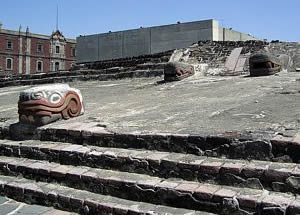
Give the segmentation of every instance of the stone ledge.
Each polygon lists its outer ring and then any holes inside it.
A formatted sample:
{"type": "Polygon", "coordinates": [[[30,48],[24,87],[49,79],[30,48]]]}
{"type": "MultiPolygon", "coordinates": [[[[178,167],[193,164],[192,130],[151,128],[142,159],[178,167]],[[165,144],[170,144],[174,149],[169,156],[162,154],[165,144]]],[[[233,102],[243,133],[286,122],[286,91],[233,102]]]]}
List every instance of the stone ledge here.
{"type": "MultiPolygon", "coordinates": [[[[168,206],[148,204],[150,203],[136,202],[93,193],[86,191],[79,190],[55,184],[50,184],[42,182],[36,182],[31,180],[21,179],[5,176],[0,176],[0,193],[6,195],[11,198],[21,199],[23,201],[49,206],[54,206],[59,209],[67,210],[80,213],[89,214],[96,214],[100,213],[118,215],[123,214],[148,215],[155,214],[194,215],[199,214],[200,212],[186,209],[166,207],[168,206]],[[18,192],[18,197],[12,193],[18,192]]],[[[213,214],[205,212],[200,213],[206,215],[213,215],[213,214]]],[[[49,214],[43,214],[46,215],[50,215],[51,211],[49,214]]]]}
{"type": "Polygon", "coordinates": [[[34,79],[27,79],[21,80],[17,79],[7,80],[0,80],[0,88],[13,86],[28,85],[34,85],[54,83],[64,83],[78,81],[103,81],[116,80],[128,78],[143,78],[152,77],[163,76],[163,69],[159,69],[143,70],[127,71],[123,71],[115,73],[102,73],[102,71],[96,71],[92,70],[88,72],[85,71],[86,74],[81,74],[80,71],[76,73],[67,74],[61,74],[56,77],[48,77],[46,72],[43,76],[38,78],[34,76],[34,79]]]}
{"type": "Polygon", "coordinates": [[[20,125],[17,123],[0,125],[0,139],[7,139],[24,140],[33,139],[47,141],[68,142],[83,145],[91,145],[105,147],[130,148],[145,149],[183,153],[187,153],[204,156],[221,157],[225,157],[231,159],[245,159],[249,160],[253,159],[260,160],[280,162],[289,162],[300,163],[300,143],[297,137],[284,137],[280,136],[273,137],[267,133],[248,133],[230,134],[226,133],[217,135],[204,134],[200,135],[172,134],[142,134],[120,133],[114,133],[107,131],[105,127],[98,126],[98,123],[83,123],[69,121],[71,122],[59,124],[54,123],[43,127],[31,128],[25,125],[20,125]]]}

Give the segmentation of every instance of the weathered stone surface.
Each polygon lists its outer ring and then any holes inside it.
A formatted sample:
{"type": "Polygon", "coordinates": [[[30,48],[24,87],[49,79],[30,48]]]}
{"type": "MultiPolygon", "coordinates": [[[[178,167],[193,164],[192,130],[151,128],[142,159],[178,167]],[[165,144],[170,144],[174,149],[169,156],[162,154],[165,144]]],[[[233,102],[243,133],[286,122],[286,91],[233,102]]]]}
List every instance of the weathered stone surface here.
{"type": "Polygon", "coordinates": [[[270,215],[284,215],[286,214],[284,209],[279,207],[267,207],[263,208],[263,214],[270,215]]]}
{"type": "Polygon", "coordinates": [[[235,215],[240,214],[239,211],[239,204],[238,200],[235,197],[231,198],[224,198],[223,200],[223,204],[224,210],[223,208],[222,214],[226,215],[233,214],[231,215],[237,214],[235,215]]]}
{"type": "Polygon", "coordinates": [[[287,210],[288,214],[300,214],[300,197],[298,196],[297,196],[294,202],[292,202],[289,206],[287,210]]]}
{"type": "Polygon", "coordinates": [[[270,181],[275,181],[271,179],[275,179],[280,182],[285,182],[286,179],[291,175],[293,171],[296,166],[296,164],[290,164],[276,163],[272,163],[265,172],[265,177],[270,181]]]}
{"type": "Polygon", "coordinates": [[[299,190],[300,188],[300,177],[291,176],[287,178],[286,181],[287,185],[291,187],[292,189],[299,190]]]}
{"type": "Polygon", "coordinates": [[[60,119],[68,119],[80,115],[84,113],[83,101],[82,96],[79,89],[71,88],[66,84],[55,84],[53,85],[44,85],[28,89],[21,92],[19,98],[18,107],[19,119],[21,123],[34,125],[38,126],[45,125],[60,119]]]}
{"type": "MultiPolygon", "coordinates": [[[[44,193],[46,197],[47,202],[40,201],[34,192],[31,197],[25,197],[27,201],[31,199],[35,199],[39,204],[46,204],[46,203],[50,206],[55,206],[61,208],[70,210],[76,212],[85,212],[89,214],[99,213],[103,214],[110,213],[115,215],[126,214],[133,214],[137,215],[148,214],[180,214],[193,215],[197,213],[193,210],[178,208],[174,208],[166,206],[149,204],[150,203],[136,202],[117,198],[109,196],[105,196],[98,194],[92,193],[85,191],[81,191],[56,184],[49,184],[42,182],[36,182],[36,187],[44,193]]],[[[23,188],[21,183],[17,183],[13,186],[15,186],[16,190],[23,189],[27,190],[27,187],[23,188]]],[[[1,179],[7,179],[11,181],[17,180],[11,177],[10,177],[0,176],[1,179]]],[[[48,215],[53,214],[53,211],[48,211],[43,215],[48,215]]],[[[31,183],[34,181],[26,180],[22,180],[27,183],[31,183]]],[[[5,194],[11,193],[11,191],[6,190],[5,194]]],[[[57,214],[65,214],[56,210],[57,214]]],[[[19,193],[20,198],[23,193],[19,193]]],[[[209,213],[203,212],[203,214],[211,214],[209,213]]],[[[36,214],[37,210],[34,211],[36,214]]],[[[12,197],[15,198],[16,196],[12,197]]]]}

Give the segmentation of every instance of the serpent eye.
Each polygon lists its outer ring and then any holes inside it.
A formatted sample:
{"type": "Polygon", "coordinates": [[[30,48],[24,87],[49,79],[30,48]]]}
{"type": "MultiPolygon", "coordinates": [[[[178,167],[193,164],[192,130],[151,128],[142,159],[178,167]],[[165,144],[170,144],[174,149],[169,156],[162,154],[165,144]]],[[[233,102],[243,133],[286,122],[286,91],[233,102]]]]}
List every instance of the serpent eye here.
{"type": "Polygon", "coordinates": [[[54,93],[50,95],[49,100],[51,103],[58,103],[61,99],[62,98],[60,94],[56,93],[54,93]]]}
{"type": "Polygon", "coordinates": [[[44,94],[41,92],[34,92],[31,94],[31,98],[34,100],[38,100],[44,98],[44,94]]]}

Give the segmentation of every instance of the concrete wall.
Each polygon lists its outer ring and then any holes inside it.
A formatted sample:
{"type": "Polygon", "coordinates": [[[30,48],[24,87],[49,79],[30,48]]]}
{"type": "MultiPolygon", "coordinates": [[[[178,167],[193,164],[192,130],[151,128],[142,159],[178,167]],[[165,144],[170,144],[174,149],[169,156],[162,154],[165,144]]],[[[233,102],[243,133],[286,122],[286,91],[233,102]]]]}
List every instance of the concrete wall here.
{"type": "Polygon", "coordinates": [[[231,29],[227,29],[222,27],[219,27],[219,33],[218,37],[219,41],[238,41],[255,40],[259,40],[259,39],[255,37],[248,34],[242,33],[231,29]]]}
{"type": "Polygon", "coordinates": [[[196,42],[210,40],[218,41],[229,40],[235,41],[246,40],[256,40],[257,38],[232,30],[219,27],[218,20],[205,20],[193,22],[183,23],[145,28],[115,32],[84,36],[77,37],[77,62],[79,63],[115,59],[135,56],[152,54],[174,49],[185,48],[196,42]]]}
{"type": "Polygon", "coordinates": [[[99,45],[98,40],[98,35],[89,35],[91,36],[81,37],[77,37],[77,48],[76,46],[77,52],[77,61],[81,62],[96,61],[98,60],[98,49],[99,45]]]}
{"type": "Polygon", "coordinates": [[[180,24],[164,26],[153,27],[149,30],[151,30],[151,54],[169,50],[174,49],[183,48],[188,46],[198,41],[203,40],[212,40],[212,20],[207,20],[209,21],[204,21],[180,24]]]}
{"type": "Polygon", "coordinates": [[[213,27],[218,28],[218,22],[215,20],[203,20],[205,21],[200,21],[185,23],[137,29],[117,32],[113,32],[94,35],[84,36],[77,37],[77,63],[85,62],[89,62],[136,56],[143,55],[152,54],[173,49],[183,48],[201,40],[213,40],[213,27]]]}
{"type": "Polygon", "coordinates": [[[137,56],[151,53],[151,45],[150,47],[151,41],[151,30],[150,28],[147,28],[143,29],[138,29],[126,31],[123,32],[123,52],[122,56],[125,57],[137,56]]]}

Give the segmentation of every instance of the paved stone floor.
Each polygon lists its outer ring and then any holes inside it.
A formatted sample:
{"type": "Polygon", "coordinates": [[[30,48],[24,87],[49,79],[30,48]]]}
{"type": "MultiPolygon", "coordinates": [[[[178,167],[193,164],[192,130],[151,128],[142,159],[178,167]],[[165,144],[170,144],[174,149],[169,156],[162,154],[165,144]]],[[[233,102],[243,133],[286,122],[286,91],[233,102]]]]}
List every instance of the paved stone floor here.
{"type": "MultiPolygon", "coordinates": [[[[300,73],[292,73],[282,72],[275,76],[255,77],[204,77],[197,74],[182,81],[163,84],[157,84],[162,78],[137,79],[100,82],[74,82],[69,85],[80,89],[84,97],[86,114],[71,121],[79,122],[98,122],[110,131],[117,132],[148,133],[154,133],[163,132],[196,134],[207,133],[222,133],[226,131],[256,131],[260,130],[294,135],[300,130],[300,73]]],[[[6,119],[17,120],[17,104],[19,91],[29,87],[20,87],[0,88],[0,118],[3,122],[6,119]]]]}
{"type": "Polygon", "coordinates": [[[6,197],[0,196],[0,215],[70,215],[74,214],[75,215],[75,213],[71,213],[63,211],[61,211],[48,207],[41,206],[37,205],[30,205],[23,203],[15,201],[6,197]]]}

